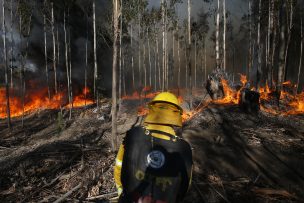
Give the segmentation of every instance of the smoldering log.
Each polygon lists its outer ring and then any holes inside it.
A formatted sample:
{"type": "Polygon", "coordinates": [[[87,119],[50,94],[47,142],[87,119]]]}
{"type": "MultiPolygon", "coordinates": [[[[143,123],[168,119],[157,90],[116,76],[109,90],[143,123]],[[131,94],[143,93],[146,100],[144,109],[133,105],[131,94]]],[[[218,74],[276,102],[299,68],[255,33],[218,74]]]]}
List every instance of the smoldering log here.
{"type": "Polygon", "coordinates": [[[241,90],[240,94],[239,107],[244,111],[248,113],[257,113],[260,109],[260,103],[259,101],[260,97],[260,93],[255,91],[253,91],[247,88],[245,88],[241,90]]]}

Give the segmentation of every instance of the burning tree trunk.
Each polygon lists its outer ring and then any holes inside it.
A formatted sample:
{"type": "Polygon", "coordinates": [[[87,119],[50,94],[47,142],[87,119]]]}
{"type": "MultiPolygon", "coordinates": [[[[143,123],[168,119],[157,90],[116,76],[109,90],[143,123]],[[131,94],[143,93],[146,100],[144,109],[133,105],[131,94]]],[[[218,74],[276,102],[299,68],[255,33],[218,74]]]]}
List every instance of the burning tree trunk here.
{"type": "Polygon", "coordinates": [[[278,95],[278,100],[279,100],[282,87],[282,84],[284,80],[284,70],[285,44],[285,34],[286,26],[285,19],[286,3],[284,0],[282,3],[282,7],[280,13],[280,41],[279,60],[279,64],[277,81],[277,85],[276,89],[279,96],[278,95]]]}
{"type": "MultiPolygon", "coordinates": [[[[47,46],[47,33],[46,16],[46,11],[44,11],[43,14],[43,19],[44,35],[44,47],[45,61],[45,65],[46,79],[48,92],[48,96],[49,100],[51,98],[50,91],[49,80],[48,67],[48,63],[47,46]]],[[[44,2],[44,9],[46,9],[46,0],[44,2]]]]}
{"type": "Polygon", "coordinates": [[[55,32],[54,23],[55,25],[54,14],[53,2],[51,2],[51,9],[52,21],[51,19],[52,31],[53,47],[53,62],[54,74],[55,88],[55,92],[56,94],[58,89],[57,86],[57,70],[56,53],[56,45],[55,32]]]}
{"type": "Polygon", "coordinates": [[[219,45],[219,37],[220,21],[220,1],[218,0],[217,16],[216,17],[216,68],[220,68],[220,60],[219,45]]]}
{"type": "Polygon", "coordinates": [[[112,140],[111,138],[112,144],[112,150],[116,152],[117,146],[117,107],[116,82],[117,76],[116,78],[117,66],[118,45],[117,43],[118,39],[119,27],[118,17],[119,19],[119,12],[118,14],[119,9],[118,0],[113,0],[113,24],[114,30],[113,28],[114,33],[113,46],[113,55],[112,74],[112,108],[111,112],[112,118],[112,140]]]}
{"type": "Polygon", "coordinates": [[[6,43],[6,30],[5,13],[5,1],[3,0],[2,3],[2,20],[3,42],[3,54],[4,58],[5,72],[5,77],[6,95],[6,107],[7,119],[7,123],[9,130],[11,127],[10,108],[10,100],[9,89],[8,72],[7,52],[6,43]]]}
{"type": "Polygon", "coordinates": [[[301,43],[300,47],[301,45],[300,51],[301,49],[300,54],[300,60],[298,69],[298,73],[296,87],[296,95],[299,89],[299,85],[301,72],[302,63],[303,49],[303,37],[304,39],[303,32],[303,27],[302,27],[303,25],[302,20],[303,22],[302,12],[301,15],[301,36],[300,34],[301,38],[301,42],[299,43],[301,43]]]}
{"type": "Polygon", "coordinates": [[[94,90],[94,99],[96,99],[96,90],[97,74],[98,74],[97,71],[97,52],[96,47],[97,47],[96,43],[97,45],[96,38],[96,17],[95,12],[96,14],[95,9],[95,0],[93,0],[93,6],[92,4],[93,10],[93,30],[94,40],[93,38],[94,42],[93,44],[94,48],[94,85],[93,83],[94,87],[93,86],[94,90]]]}

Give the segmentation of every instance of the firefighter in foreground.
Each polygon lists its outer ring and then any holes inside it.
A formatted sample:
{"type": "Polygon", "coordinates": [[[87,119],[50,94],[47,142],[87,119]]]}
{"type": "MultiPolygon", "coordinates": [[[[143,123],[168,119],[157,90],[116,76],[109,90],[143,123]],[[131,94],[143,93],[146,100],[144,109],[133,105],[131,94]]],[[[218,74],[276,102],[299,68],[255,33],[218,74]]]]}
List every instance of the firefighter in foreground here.
{"type": "Polygon", "coordinates": [[[182,109],[179,105],[178,100],[175,95],[168,92],[164,92],[157,95],[149,104],[149,112],[144,121],[144,126],[136,127],[129,130],[126,135],[117,155],[114,171],[114,177],[118,191],[119,196],[119,202],[170,203],[181,202],[185,195],[190,185],[192,173],[192,153],[190,145],[186,141],[176,134],[174,127],[182,127],[182,109]]]}

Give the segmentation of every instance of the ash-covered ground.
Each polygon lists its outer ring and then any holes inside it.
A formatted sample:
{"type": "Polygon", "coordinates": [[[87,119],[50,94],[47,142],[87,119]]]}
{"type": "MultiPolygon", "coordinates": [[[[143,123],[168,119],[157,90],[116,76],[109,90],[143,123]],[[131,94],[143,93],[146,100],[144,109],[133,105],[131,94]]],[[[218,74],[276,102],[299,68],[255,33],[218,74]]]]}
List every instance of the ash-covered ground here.
{"type": "MultiPolygon", "coordinates": [[[[194,160],[193,177],[192,183],[184,202],[304,202],[304,115],[281,116],[260,112],[256,114],[247,114],[240,110],[237,105],[219,104],[212,104],[206,105],[200,100],[207,99],[205,92],[194,99],[194,107],[199,106],[196,114],[184,123],[183,135],[190,143],[193,149],[194,160]]],[[[68,110],[63,110],[63,117],[58,114],[59,110],[41,110],[26,116],[23,129],[20,118],[13,118],[13,129],[9,133],[4,119],[0,121],[0,202],[109,202],[116,194],[113,177],[113,166],[116,153],[111,152],[110,142],[111,128],[110,112],[111,102],[107,99],[102,99],[98,106],[94,105],[85,108],[73,109],[73,119],[68,121],[68,110]]],[[[128,129],[135,125],[140,125],[142,118],[137,115],[137,108],[140,101],[126,100],[122,104],[119,114],[118,129],[120,142],[128,129]]],[[[183,106],[187,108],[186,102],[183,106]]]]}

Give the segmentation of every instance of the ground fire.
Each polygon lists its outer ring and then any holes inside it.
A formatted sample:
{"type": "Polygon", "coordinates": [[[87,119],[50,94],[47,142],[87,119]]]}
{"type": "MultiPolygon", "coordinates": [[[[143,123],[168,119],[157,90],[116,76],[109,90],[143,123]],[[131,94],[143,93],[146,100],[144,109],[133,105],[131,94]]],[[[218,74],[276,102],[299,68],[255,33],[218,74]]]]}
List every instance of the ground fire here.
{"type": "Polygon", "coordinates": [[[0,53],[0,203],[20,202],[57,203],[69,202],[150,203],[303,203],[304,197],[304,0],[298,0],[173,0],[114,0],[110,1],[84,0],[57,1],[53,0],[1,0],[0,53]]]}
{"type": "MultiPolygon", "coordinates": [[[[25,95],[24,102],[24,108],[23,103],[21,97],[10,97],[10,103],[11,117],[17,117],[22,116],[23,112],[25,114],[33,113],[39,110],[52,109],[69,108],[70,106],[77,107],[81,107],[95,103],[84,95],[89,95],[90,91],[87,87],[87,89],[84,88],[80,94],[76,95],[72,103],[74,104],[67,104],[66,93],[62,92],[53,95],[51,99],[48,98],[47,93],[47,87],[40,90],[36,90],[25,95]]],[[[5,89],[1,87],[0,92],[0,119],[6,118],[5,89]]]]}

